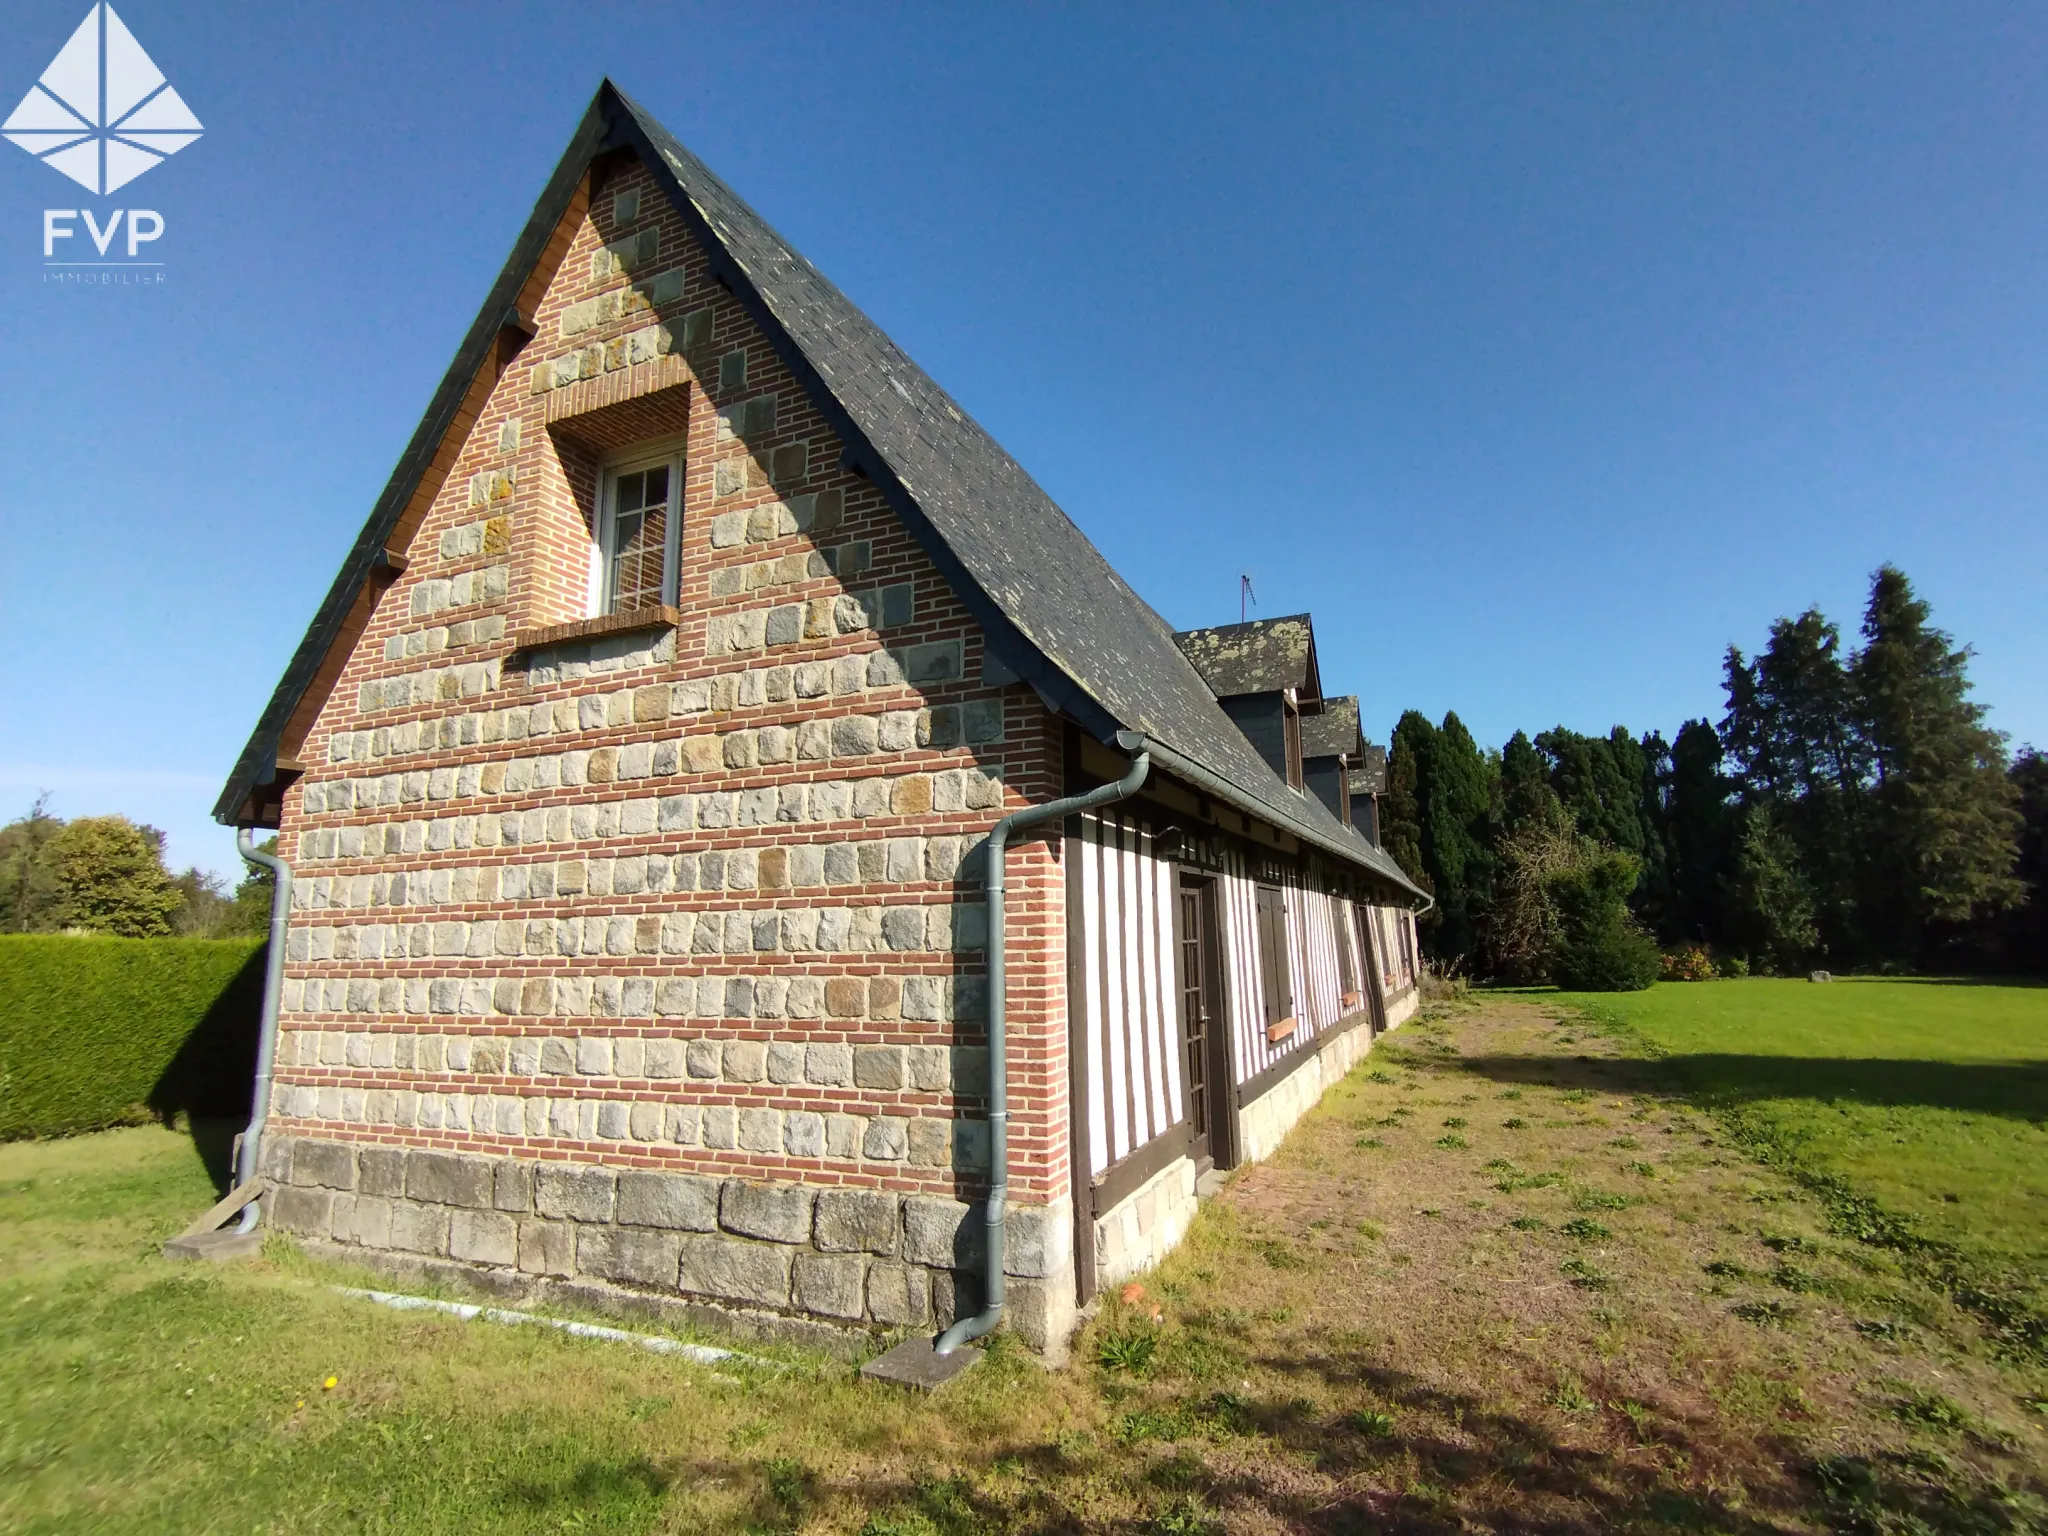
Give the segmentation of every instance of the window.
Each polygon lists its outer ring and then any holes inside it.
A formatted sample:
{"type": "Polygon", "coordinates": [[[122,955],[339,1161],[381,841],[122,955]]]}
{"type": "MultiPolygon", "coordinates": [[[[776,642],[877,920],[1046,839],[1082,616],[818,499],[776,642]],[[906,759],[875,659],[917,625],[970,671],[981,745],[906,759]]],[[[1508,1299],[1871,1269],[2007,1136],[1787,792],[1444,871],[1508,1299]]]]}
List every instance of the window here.
{"type": "Polygon", "coordinates": [[[600,506],[592,581],[592,616],[611,615],[675,603],[677,591],[677,555],[680,527],[681,459],[677,453],[655,451],[606,464],[600,478],[600,506]]]}
{"type": "Polygon", "coordinates": [[[1334,900],[1331,907],[1340,971],[1340,988],[1347,1008],[1359,993],[1358,972],[1352,946],[1353,925],[1350,902],[1334,900]]]}
{"type": "Polygon", "coordinates": [[[1277,886],[1261,885],[1256,888],[1255,907],[1261,987],[1269,1036],[1275,1038],[1274,1031],[1283,1025],[1291,1025],[1294,1015],[1288,947],[1288,927],[1284,892],[1277,886]]]}

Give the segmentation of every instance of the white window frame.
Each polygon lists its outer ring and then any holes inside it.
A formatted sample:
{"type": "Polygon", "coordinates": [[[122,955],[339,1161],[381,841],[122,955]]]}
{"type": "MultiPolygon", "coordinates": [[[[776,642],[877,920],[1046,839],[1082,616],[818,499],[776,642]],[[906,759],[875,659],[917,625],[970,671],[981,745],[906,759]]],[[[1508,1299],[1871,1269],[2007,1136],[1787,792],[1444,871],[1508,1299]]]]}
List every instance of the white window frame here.
{"type": "Polygon", "coordinates": [[[680,535],[683,518],[683,441],[679,438],[636,445],[604,458],[599,465],[596,525],[593,534],[587,586],[588,617],[605,617],[604,600],[605,574],[613,554],[616,534],[614,510],[617,481],[621,476],[666,464],[669,470],[670,502],[665,534],[662,604],[674,607],[678,600],[680,535]]]}

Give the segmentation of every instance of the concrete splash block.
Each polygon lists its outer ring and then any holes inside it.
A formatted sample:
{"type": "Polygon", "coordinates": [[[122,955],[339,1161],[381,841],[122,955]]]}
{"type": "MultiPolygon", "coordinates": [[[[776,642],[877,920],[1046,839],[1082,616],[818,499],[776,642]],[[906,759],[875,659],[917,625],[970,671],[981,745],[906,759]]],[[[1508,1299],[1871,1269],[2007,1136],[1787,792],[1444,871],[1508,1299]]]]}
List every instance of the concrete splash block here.
{"type": "Polygon", "coordinates": [[[229,1230],[188,1233],[163,1243],[161,1252],[166,1259],[223,1263],[259,1256],[265,1235],[261,1229],[245,1233],[229,1230]]]}
{"type": "Polygon", "coordinates": [[[979,1361],[982,1351],[963,1344],[946,1357],[936,1354],[933,1338],[919,1336],[898,1345],[863,1366],[860,1373],[864,1377],[929,1392],[936,1390],[965,1372],[979,1361]]]}

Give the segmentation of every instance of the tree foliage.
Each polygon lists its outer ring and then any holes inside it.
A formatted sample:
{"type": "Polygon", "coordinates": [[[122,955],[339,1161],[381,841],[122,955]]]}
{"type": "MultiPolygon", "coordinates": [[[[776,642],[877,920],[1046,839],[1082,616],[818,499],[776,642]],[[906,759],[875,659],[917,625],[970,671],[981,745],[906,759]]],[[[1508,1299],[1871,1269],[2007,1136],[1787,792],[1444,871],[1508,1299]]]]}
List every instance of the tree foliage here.
{"type": "Polygon", "coordinates": [[[48,814],[46,800],[39,799],[29,813],[0,829],[0,933],[55,933],[70,930],[119,936],[220,938],[263,935],[267,927],[272,877],[264,870],[244,878],[231,895],[219,877],[193,867],[173,878],[162,864],[163,833],[119,816],[83,818],[67,822],[48,814]]]}

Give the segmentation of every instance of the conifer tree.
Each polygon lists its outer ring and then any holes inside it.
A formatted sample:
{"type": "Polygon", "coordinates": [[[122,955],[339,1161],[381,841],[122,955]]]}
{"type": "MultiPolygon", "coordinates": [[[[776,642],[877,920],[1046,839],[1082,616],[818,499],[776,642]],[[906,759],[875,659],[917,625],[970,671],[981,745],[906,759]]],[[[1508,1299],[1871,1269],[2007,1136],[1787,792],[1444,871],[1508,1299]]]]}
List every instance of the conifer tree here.
{"type": "Polygon", "coordinates": [[[1684,941],[1715,943],[1722,938],[1721,903],[1727,878],[1730,841],[1728,781],[1722,772],[1723,752],[1721,739],[1706,720],[1688,720],[1680,729],[1672,747],[1665,811],[1665,837],[1670,874],[1672,937],[1684,941]]]}
{"type": "Polygon", "coordinates": [[[1504,839],[1513,836],[1525,826],[1548,823],[1558,800],[1548,781],[1548,768],[1543,757],[1524,731],[1517,730],[1502,751],[1500,762],[1500,836],[1504,839]]]}
{"type": "Polygon", "coordinates": [[[1866,855],[1865,939],[1888,958],[1918,960],[1929,924],[1965,922],[1973,913],[2007,909],[2022,900],[2024,889],[2013,873],[2021,827],[2016,786],[2009,782],[2003,738],[1983,723],[1984,707],[1969,700],[1968,651],[1929,623],[1930,610],[1901,571],[1888,565],[1874,573],[1862,628],[1865,643],[1850,673],[1868,755],[1875,772],[1866,855]]]}
{"type": "Polygon", "coordinates": [[[1495,795],[1495,771],[1455,712],[1448,712],[1435,735],[1421,794],[1423,860],[1432,877],[1442,922],[1436,931],[1436,954],[1450,963],[1469,966],[1477,955],[1480,926],[1491,891],[1493,861],[1491,816],[1495,795]]]}
{"type": "MultiPolygon", "coordinates": [[[[1436,732],[1430,721],[1418,711],[1408,710],[1400,718],[1390,739],[1386,788],[1381,801],[1382,845],[1407,875],[1426,890],[1433,890],[1422,853],[1422,786],[1430,760],[1436,732]]],[[[1425,937],[1432,928],[1435,916],[1424,919],[1425,937]]]]}

